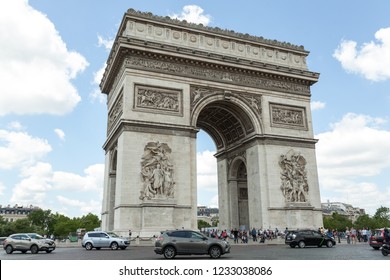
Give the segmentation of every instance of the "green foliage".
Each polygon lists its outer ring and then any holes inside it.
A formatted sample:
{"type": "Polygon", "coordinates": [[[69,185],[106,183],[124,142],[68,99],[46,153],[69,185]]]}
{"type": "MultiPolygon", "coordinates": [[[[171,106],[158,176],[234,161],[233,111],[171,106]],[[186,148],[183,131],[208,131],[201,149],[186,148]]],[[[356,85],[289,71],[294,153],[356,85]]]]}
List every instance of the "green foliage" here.
{"type": "Polygon", "coordinates": [[[26,219],[19,219],[13,222],[7,222],[0,216],[0,236],[8,236],[14,233],[23,232],[35,232],[40,234],[49,236],[52,234],[57,238],[63,239],[68,237],[69,233],[74,232],[79,228],[84,228],[88,231],[101,226],[98,216],[90,213],[81,217],[73,218],[72,219],[61,214],[55,213],[56,214],[51,213],[51,210],[44,210],[38,209],[30,213],[26,219]]]}
{"type": "Polygon", "coordinates": [[[346,227],[353,227],[357,229],[367,228],[372,229],[386,227],[390,227],[390,209],[386,207],[380,206],[382,207],[378,208],[373,218],[366,214],[358,217],[358,219],[354,223],[345,216],[341,215],[337,213],[333,213],[331,217],[324,217],[323,220],[324,227],[328,229],[336,229],[339,231],[344,231],[346,227]]]}
{"type": "Polygon", "coordinates": [[[381,207],[377,209],[376,213],[374,214],[373,219],[375,222],[377,226],[376,226],[377,228],[384,227],[390,227],[390,209],[387,207],[385,207],[381,206],[381,207]]]}
{"type": "Polygon", "coordinates": [[[201,220],[199,220],[197,221],[198,225],[198,229],[201,230],[203,228],[211,227],[211,225],[205,221],[201,220]]]}
{"type": "Polygon", "coordinates": [[[352,225],[352,223],[348,218],[337,213],[333,213],[331,217],[324,217],[323,221],[324,225],[324,228],[332,230],[343,231],[344,231],[346,227],[351,227],[352,225]]]}

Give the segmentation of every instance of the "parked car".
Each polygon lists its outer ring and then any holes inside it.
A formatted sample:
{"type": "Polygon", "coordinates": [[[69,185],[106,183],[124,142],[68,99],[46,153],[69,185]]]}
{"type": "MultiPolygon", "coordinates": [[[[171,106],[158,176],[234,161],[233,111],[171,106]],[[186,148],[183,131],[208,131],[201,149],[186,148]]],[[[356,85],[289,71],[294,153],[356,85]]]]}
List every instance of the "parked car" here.
{"type": "Polygon", "coordinates": [[[15,251],[20,251],[25,254],[27,251],[31,251],[32,254],[36,254],[40,251],[46,251],[46,253],[50,253],[56,249],[56,245],[54,241],[50,239],[43,237],[36,233],[20,233],[16,234],[13,234],[6,238],[3,243],[3,247],[7,254],[11,254],[15,251]]]}
{"type": "Polygon", "coordinates": [[[220,256],[230,252],[231,246],[227,241],[206,236],[199,232],[191,230],[172,230],[168,231],[161,232],[161,235],[156,239],[155,244],[155,248],[154,250],[156,254],[164,255],[165,258],[169,259],[173,259],[177,255],[210,255],[210,257],[215,259],[220,257],[220,256]]]}
{"type": "Polygon", "coordinates": [[[114,233],[110,232],[100,231],[91,231],[86,233],[85,233],[82,240],[82,247],[83,247],[87,250],[91,250],[95,247],[98,251],[102,248],[111,248],[112,250],[116,250],[119,248],[123,250],[127,248],[130,244],[130,241],[126,238],[120,237],[114,233]]]}
{"type": "Polygon", "coordinates": [[[383,245],[384,239],[384,228],[380,228],[372,231],[372,235],[370,237],[369,241],[369,245],[376,250],[379,250],[382,245],[383,245]]]}
{"type": "Polygon", "coordinates": [[[321,246],[325,245],[328,247],[332,247],[336,245],[334,238],[320,233],[316,230],[296,230],[294,231],[289,231],[286,235],[285,240],[285,244],[289,245],[290,247],[295,248],[297,245],[299,248],[303,248],[307,246],[314,246],[323,247],[321,246]]]}

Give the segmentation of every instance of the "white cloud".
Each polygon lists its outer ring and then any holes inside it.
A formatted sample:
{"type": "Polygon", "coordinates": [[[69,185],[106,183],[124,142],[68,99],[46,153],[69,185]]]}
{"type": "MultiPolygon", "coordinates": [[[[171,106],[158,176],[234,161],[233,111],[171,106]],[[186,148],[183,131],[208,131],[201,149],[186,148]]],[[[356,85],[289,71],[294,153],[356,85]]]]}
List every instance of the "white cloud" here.
{"type": "MultiPolygon", "coordinates": [[[[58,211],[62,212],[69,209],[72,205],[71,201],[78,201],[77,209],[88,213],[92,209],[96,210],[97,202],[91,204],[92,198],[101,199],[102,195],[104,176],[104,164],[98,164],[92,165],[84,170],[84,175],[79,175],[74,173],[59,171],[53,171],[52,166],[48,163],[39,162],[32,166],[24,169],[20,175],[24,178],[14,187],[11,199],[11,203],[28,204],[49,208],[54,212],[58,211]],[[69,198],[65,199],[65,195],[71,196],[76,194],[79,198],[81,193],[85,193],[80,197],[85,197],[85,201],[71,199],[69,198]],[[48,204],[53,201],[55,195],[59,191],[61,196],[57,195],[58,203],[49,206],[48,204]]],[[[99,205],[98,214],[101,209],[101,200],[99,205]]]]}
{"type": "Polygon", "coordinates": [[[94,78],[93,83],[96,87],[96,88],[90,95],[90,99],[93,101],[97,100],[100,104],[106,103],[107,98],[106,95],[101,93],[99,86],[106,68],[107,64],[105,62],[104,64],[98,71],[94,73],[94,78]]]}
{"type": "Polygon", "coordinates": [[[335,201],[347,202],[356,207],[365,208],[371,215],[382,205],[388,205],[389,201],[386,194],[390,194],[390,183],[383,185],[379,185],[381,176],[385,176],[386,170],[390,169],[390,149],[390,132],[380,128],[384,121],[383,119],[349,113],[345,115],[341,121],[332,125],[332,130],[327,132],[316,135],[319,141],[316,147],[319,178],[321,188],[322,200],[325,201],[328,199],[335,201]]]}
{"type": "Polygon", "coordinates": [[[101,47],[99,46],[104,46],[104,48],[108,51],[110,51],[114,43],[114,39],[106,39],[99,35],[98,36],[98,46],[101,47]]]}
{"type": "Polygon", "coordinates": [[[16,130],[19,131],[24,129],[23,125],[19,122],[15,121],[11,122],[7,125],[8,128],[12,130],[16,130]]]}
{"type": "Polygon", "coordinates": [[[312,111],[317,110],[318,110],[322,109],[326,107],[326,103],[318,101],[312,101],[311,104],[311,109],[312,111]]]}
{"type": "Polygon", "coordinates": [[[215,152],[211,152],[207,150],[197,154],[197,180],[198,190],[205,191],[218,191],[217,172],[217,162],[214,156],[215,152]]]}
{"type": "Polygon", "coordinates": [[[33,137],[24,132],[13,132],[4,130],[0,130],[0,169],[6,169],[17,168],[25,165],[29,165],[33,164],[38,160],[44,157],[48,153],[53,149],[51,147],[46,140],[38,138],[33,137]]]}
{"type": "Polygon", "coordinates": [[[204,10],[200,7],[195,5],[188,5],[184,6],[182,11],[180,15],[177,14],[173,14],[169,16],[172,18],[176,18],[180,20],[185,20],[188,22],[190,22],[198,24],[202,24],[206,26],[211,22],[211,17],[212,16],[203,14],[204,10]]]}
{"type": "Polygon", "coordinates": [[[4,191],[6,188],[2,182],[0,182],[0,197],[4,195],[4,191]]]}
{"type": "Polygon", "coordinates": [[[54,129],[55,134],[62,140],[64,141],[65,139],[65,135],[64,131],[61,130],[61,129],[55,128],[57,129],[54,129]]]}
{"type": "Polygon", "coordinates": [[[355,41],[349,40],[342,41],[339,47],[335,51],[333,55],[337,60],[341,62],[343,68],[348,71],[354,73],[361,74],[367,79],[374,81],[386,80],[390,78],[390,27],[388,28],[382,28],[375,33],[376,42],[365,43],[360,49],[357,49],[357,44],[355,41]]]}
{"type": "Polygon", "coordinates": [[[69,213],[70,209],[75,209],[75,208],[79,209],[80,215],[80,216],[85,215],[89,213],[97,214],[97,215],[101,212],[102,206],[102,205],[101,201],[91,200],[85,201],[81,201],[76,199],[72,199],[62,196],[57,196],[56,198],[58,203],[62,206],[61,211],[61,212],[65,213],[69,213]]]}
{"type": "Polygon", "coordinates": [[[31,7],[26,0],[14,0],[12,1],[1,1],[0,6],[0,47],[0,75],[2,82],[2,93],[0,97],[0,116],[11,113],[20,114],[46,113],[50,114],[61,115],[71,111],[81,99],[71,81],[87,67],[88,63],[84,57],[75,51],[69,51],[52,22],[45,15],[31,7]]]}

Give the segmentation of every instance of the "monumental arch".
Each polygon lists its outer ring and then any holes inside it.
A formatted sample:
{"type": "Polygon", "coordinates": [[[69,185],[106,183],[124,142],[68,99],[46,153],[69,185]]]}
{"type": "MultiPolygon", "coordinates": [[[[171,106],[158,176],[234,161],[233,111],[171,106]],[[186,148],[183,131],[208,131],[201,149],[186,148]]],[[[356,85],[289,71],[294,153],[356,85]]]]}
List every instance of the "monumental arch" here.
{"type": "Polygon", "coordinates": [[[242,227],[271,228],[316,228],[322,225],[322,216],[315,150],[310,105],[311,94],[310,87],[319,79],[319,74],[308,70],[305,60],[309,53],[302,46],[190,23],[136,11],[130,9],[125,13],[107,62],[107,66],[100,86],[103,93],[107,95],[108,114],[107,137],[103,147],[106,153],[104,191],[102,211],[102,228],[124,234],[130,229],[139,236],[153,236],[161,230],[176,228],[197,228],[197,194],[196,139],[197,133],[201,128],[208,133],[215,142],[218,177],[219,211],[219,229],[226,229],[242,227]]]}

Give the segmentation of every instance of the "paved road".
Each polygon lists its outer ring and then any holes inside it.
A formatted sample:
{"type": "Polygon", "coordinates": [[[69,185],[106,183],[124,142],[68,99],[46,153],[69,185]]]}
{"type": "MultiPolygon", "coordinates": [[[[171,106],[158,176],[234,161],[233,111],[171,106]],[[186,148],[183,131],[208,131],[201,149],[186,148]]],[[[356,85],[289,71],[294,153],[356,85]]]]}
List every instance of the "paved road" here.
{"type": "MultiPolygon", "coordinates": [[[[231,253],[221,257],[221,259],[232,260],[386,260],[390,260],[390,256],[386,257],[382,256],[381,252],[373,249],[366,243],[359,243],[355,245],[339,244],[332,248],[323,247],[321,248],[314,247],[301,249],[299,248],[291,248],[283,244],[275,245],[255,245],[251,244],[245,245],[232,245],[231,253]]],[[[37,254],[14,252],[13,254],[7,255],[4,250],[0,250],[0,260],[164,260],[163,256],[155,254],[152,246],[131,246],[125,250],[121,250],[113,251],[109,249],[94,250],[88,251],[80,247],[59,247],[53,252],[49,254],[42,252],[37,254]]],[[[176,259],[191,259],[209,260],[209,256],[177,256],[176,259]]]]}

